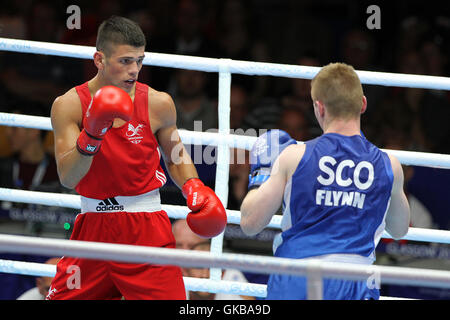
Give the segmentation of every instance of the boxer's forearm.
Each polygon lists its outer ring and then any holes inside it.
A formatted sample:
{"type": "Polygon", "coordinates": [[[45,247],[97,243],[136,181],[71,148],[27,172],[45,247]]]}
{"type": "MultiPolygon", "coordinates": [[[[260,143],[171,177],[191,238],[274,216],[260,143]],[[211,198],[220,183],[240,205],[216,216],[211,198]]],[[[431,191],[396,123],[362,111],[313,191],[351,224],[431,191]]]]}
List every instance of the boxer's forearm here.
{"type": "Polygon", "coordinates": [[[80,154],[75,146],[73,149],[69,151],[57,158],[58,169],[58,173],[60,180],[61,184],[68,188],[72,189],[76,187],[76,186],[87,173],[89,170],[92,163],[93,157],[80,154]]]}
{"type": "Polygon", "coordinates": [[[240,224],[241,228],[245,234],[250,235],[254,235],[260,232],[264,227],[264,225],[259,225],[258,221],[261,222],[257,213],[258,207],[257,208],[258,200],[258,189],[253,189],[248,192],[242,203],[240,208],[241,216],[240,224]]]}
{"type": "Polygon", "coordinates": [[[188,164],[188,163],[177,164],[171,163],[172,164],[167,164],[167,169],[168,167],[169,174],[173,182],[180,188],[181,188],[186,181],[191,178],[198,178],[198,174],[195,167],[192,163],[188,164]]]}

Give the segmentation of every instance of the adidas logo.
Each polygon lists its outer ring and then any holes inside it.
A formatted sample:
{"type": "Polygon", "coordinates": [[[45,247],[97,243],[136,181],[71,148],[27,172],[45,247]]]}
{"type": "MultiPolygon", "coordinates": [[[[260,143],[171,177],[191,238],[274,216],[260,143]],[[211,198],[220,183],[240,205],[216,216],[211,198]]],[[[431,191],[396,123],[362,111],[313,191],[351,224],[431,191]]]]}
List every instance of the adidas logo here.
{"type": "Polygon", "coordinates": [[[97,208],[96,206],[96,211],[122,211],[124,210],[124,206],[119,204],[115,198],[113,197],[104,200],[98,203],[97,208]]]}

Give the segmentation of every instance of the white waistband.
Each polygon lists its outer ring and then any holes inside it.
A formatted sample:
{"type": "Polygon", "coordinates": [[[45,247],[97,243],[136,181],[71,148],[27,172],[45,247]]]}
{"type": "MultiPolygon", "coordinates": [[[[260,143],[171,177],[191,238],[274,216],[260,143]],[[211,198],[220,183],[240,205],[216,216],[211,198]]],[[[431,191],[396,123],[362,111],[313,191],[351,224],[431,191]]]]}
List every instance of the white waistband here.
{"type": "Polygon", "coordinates": [[[89,198],[81,196],[81,213],[90,212],[154,212],[162,210],[159,189],[155,189],[147,193],[136,196],[118,196],[102,200],[89,198]]]}
{"type": "Polygon", "coordinates": [[[349,263],[360,264],[369,265],[373,264],[373,260],[371,257],[367,257],[355,254],[330,254],[326,255],[316,256],[309,258],[304,258],[307,259],[316,259],[325,261],[336,262],[349,263]]]}

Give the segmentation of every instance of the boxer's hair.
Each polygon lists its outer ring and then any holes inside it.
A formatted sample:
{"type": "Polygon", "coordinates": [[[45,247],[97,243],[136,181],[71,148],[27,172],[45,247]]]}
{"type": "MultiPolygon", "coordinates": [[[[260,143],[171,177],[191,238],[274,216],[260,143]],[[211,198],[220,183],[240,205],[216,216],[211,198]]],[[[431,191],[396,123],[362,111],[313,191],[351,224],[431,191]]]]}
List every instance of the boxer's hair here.
{"type": "Polygon", "coordinates": [[[311,81],[311,96],[314,101],[320,100],[325,106],[331,117],[348,119],[360,116],[363,100],[363,90],[360,80],[353,67],[344,63],[330,63],[322,68],[311,81]]]}
{"type": "Polygon", "coordinates": [[[104,53],[108,56],[112,53],[113,45],[121,45],[123,44],[135,47],[145,47],[146,43],[145,35],[139,25],[135,22],[126,18],[118,16],[111,16],[110,18],[102,22],[98,29],[97,35],[96,46],[97,51],[100,51],[104,53]]]}

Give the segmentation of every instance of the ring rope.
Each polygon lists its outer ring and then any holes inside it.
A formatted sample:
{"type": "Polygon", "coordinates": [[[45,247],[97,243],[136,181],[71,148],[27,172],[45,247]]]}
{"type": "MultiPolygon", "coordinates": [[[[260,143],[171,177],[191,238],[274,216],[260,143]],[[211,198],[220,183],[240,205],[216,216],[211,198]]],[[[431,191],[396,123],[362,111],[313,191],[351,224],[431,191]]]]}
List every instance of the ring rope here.
{"type": "MultiPolygon", "coordinates": [[[[34,191],[0,188],[0,200],[25,203],[29,203],[70,208],[77,209],[81,208],[80,196],[76,195],[34,191]]],[[[433,229],[417,228],[410,227],[407,234],[402,239],[406,240],[432,242],[450,244],[450,231],[433,229]]],[[[179,219],[185,219],[189,210],[186,206],[162,204],[162,207],[167,213],[170,218],[179,219]]],[[[228,223],[235,224],[240,224],[241,211],[226,209],[228,223]]],[[[274,215],[267,227],[281,229],[281,215],[274,215]]],[[[383,238],[392,238],[385,230],[382,235],[383,238]]]]}
{"type": "MultiPolygon", "coordinates": [[[[179,134],[184,144],[191,144],[215,146],[225,145],[231,148],[250,150],[257,138],[253,136],[249,136],[233,134],[210,132],[198,132],[181,129],[179,129],[179,134]]],[[[385,149],[380,149],[397,157],[402,164],[446,169],[450,169],[450,155],[444,154],[385,149]]],[[[4,113],[0,112],[0,125],[11,126],[15,126],[38,129],[51,131],[52,129],[50,118],[44,117],[4,113]]]]}
{"type": "MultiPolygon", "coordinates": [[[[228,73],[233,73],[249,75],[269,76],[312,79],[320,69],[319,67],[245,61],[180,55],[146,52],[143,64],[171,68],[196,70],[205,72],[228,73]]],[[[61,56],[86,59],[92,59],[93,55],[96,51],[95,47],[25,40],[5,38],[0,38],[0,50],[18,52],[49,55],[61,56]]],[[[394,73],[367,71],[361,71],[357,70],[361,83],[374,85],[407,87],[450,90],[450,78],[433,76],[394,73]]]]}
{"type": "MultiPolygon", "coordinates": [[[[190,291],[197,291],[213,293],[226,293],[236,295],[242,295],[265,298],[267,294],[267,285],[224,280],[217,281],[213,280],[189,277],[183,277],[186,289],[190,291]]],[[[17,274],[32,276],[54,277],[56,273],[56,266],[47,264],[9,260],[0,260],[0,272],[6,273],[17,274]]]]}
{"type": "MultiPolygon", "coordinates": [[[[213,293],[224,293],[236,295],[251,296],[261,298],[265,298],[267,295],[267,285],[261,284],[238,282],[225,280],[217,281],[206,279],[187,277],[183,277],[185,288],[190,291],[197,291],[213,293]]],[[[56,266],[45,264],[7,260],[0,260],[0,272],[33,276],[53,277],[56,272],[56,266]]],[[[414,299],[402,298],[394,297],[380,296],[380,300],[416,300],[414,299]]]]}
{"type": "Polygon", "coordinates": [[[206,252],[187,250],[140,246],[72,240],[44,238],[10,235],[0,235],[0,249],[7,252],[40,254],[45,255],[60,255],[105,260],[140,263],[152,263],[166,265],[177,265],[187,267],[193,267],[232,268],[250,272],[265,273],[287,274],[299,276],[304,276],[313,272],[318,274],[322,277],[335,278],[358,281],[365,281],[369,277],[376,277],[381,283],[444,288],[450,288],[450,271],[371,265],[365,265],[322,261],[317,259],[293,259],[253,255],[224,253],[217,255],[206,252]],[[311,266],[316,266],[312,271],[311,266]]]}

